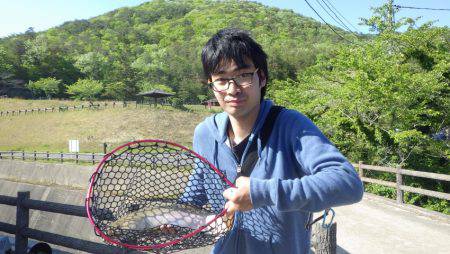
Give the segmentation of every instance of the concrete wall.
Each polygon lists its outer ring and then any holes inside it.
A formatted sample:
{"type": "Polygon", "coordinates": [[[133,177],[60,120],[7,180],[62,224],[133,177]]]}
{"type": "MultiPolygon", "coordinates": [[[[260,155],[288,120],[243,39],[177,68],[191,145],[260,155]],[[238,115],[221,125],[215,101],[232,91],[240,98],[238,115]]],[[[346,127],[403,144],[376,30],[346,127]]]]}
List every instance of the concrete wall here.
{"type": "MultiPolygon", "coordinates": [[[[71,164],[59,164],[43,163],[9,160],[0,160],[0,195],[12,196],[16,197],[18,191],[30,191],[30,197],[31,199],[83,206],[88,186],[89,179],[96,166],[82,166],[71,164]]],[[[87,218],[84,218],[31,210],[30,217],[30,228],[38,229],[43,231],[50,232],[96,242],[103,242],[100,237],[96,236],[87,218]]],[[[16,207],[0,205],[0,221],[15,224],[16,207]]],[[[205,254],[210,252],[211,247],[207,246],[202,248],[187,250],[179,252],[181,254],[205,254]]],[[[84,253],[82,252],[60,247],[57,247],[61,250],[71,253],[84,253]]]]}
{"type": "MultiPolygon", "coordinates": [[[[7,160],[0,160],[0,195],[17,196],[17,191],[30,191],[31,199],[83,206],[88,184],[88,180],[94,167],[79,166],[68,164],[54,164],[27,162],[7,160]]],[[[30,228],[33,228],[63,235],[70,236],[93,241],[101,241],[95,234],[87,218],[37,211],[32,210],[30,218],[30,228]]],[[[15,207],[3,205],[0,205],[0,221],[15,224],[15,207]]]]}
{"type": "Polygon", "coordinates": [[[49,186],[59,186],[71,189],[87,190],[89,179],[94,170],[95,166],[82,166],[71,164],[62,164],[42,163],[11,160],[0,160],[0,179],[18,182],[49,186]]]}

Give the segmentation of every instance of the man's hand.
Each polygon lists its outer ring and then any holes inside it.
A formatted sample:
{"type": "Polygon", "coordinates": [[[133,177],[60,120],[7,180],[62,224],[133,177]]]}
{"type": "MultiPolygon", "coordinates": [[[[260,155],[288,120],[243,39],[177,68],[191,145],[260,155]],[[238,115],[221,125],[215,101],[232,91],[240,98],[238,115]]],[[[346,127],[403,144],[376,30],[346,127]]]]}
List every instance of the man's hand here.
{"type": "Polygon", "coordinates": [[[224,191],[223,196],[229,201],[225,204],[225,208],[227,211],[227,215],[232,216],[235,211],[250,211],[253,207],[250,196],[250,177],[239,177],[236,181],[236,188],[229,188],[224,191]]]}

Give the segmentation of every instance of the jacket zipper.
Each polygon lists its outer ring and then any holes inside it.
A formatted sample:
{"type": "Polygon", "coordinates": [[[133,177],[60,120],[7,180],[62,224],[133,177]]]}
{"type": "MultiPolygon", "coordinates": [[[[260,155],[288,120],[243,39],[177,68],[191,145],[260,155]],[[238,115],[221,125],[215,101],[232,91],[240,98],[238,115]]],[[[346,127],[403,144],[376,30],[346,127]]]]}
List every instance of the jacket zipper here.
{"type": "MultiPolygon", "coordinates": [[[[253,140],[253,139],[254,138],[250,137],[246,147],[243,154],[241,158],[241,162],[238,162],[238,160],[236,156],[232,150],[232,148],[225,145],[228,149],[227,149],[234,160],[236,164],[236,174],[237,172],[236,179],[237,179],[242,170],[242,166],[241,165],[247,153],[249,146],[250,144],[251,146],[251,142],[257,142],[257,140],[253,140]]],[[[235,213],[236,227],[236,244],[239,243],[240,234],[239,233],[239,229],[242,222],[242,213],[238,211],[238,212],[235,213]]]]}
{"type": "MultiPolygon", "coordinates": [[[[237,172],[236,178],[235,180],[236,180],[241,172],[241,165],[238,161],[236,156],[232,150],[231,148],[224,144],[224,146],[228,149],[226,149],[231,157],[232,157],[234,162],[235,162],[236,168],[236,174],[237,172]]],[[[239,235],[239,230],[241,223],[241,214],[238,210],[236,213],[235,211],[235,225],[234,225],[236,228],[236,244],[240,243],[239,242],[240,234],[239,235]]],[[[234,185],[235,183],[235,181],[234,180],[234,185]]],[[[237,249],[237,244],[236,247],[237,249]]]]}

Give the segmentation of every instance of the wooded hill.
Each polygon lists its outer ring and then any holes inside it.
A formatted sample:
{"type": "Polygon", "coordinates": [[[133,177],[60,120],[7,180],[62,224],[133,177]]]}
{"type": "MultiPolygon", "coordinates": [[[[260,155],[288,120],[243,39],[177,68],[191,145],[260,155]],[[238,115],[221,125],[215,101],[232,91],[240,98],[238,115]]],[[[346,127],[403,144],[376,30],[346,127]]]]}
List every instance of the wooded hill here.
{"type": "Polygon", "coordinates": [[[31,29],[23,34],[11,36],[0,40],[0,73],[4,73],[3,87],[14,82],[6,82],[6,72],[8,80],[14,80],[18,88],[17,80],[41,82],[27,86],[34,89],[35,96],[67,97],[72,95],[85,100],[89,96],[67,87],[79,81],[78,87],[90,87],[91,97],[106,99],[131,99],[137,92],[158,88],[175,92],[177,97],[184,102],[197,103],[205,98],[208,91],[201,82],[202,74],[200,55],[202,47],[211,36],[220,29],[227,27],[234,27],[248,29],[269,55],[269,66],[271,80],[283,80],[296,77],[296,73],[315,63],[318,55],[329,55],[333,47],[345,41],[323,24],[290,11],[269,7],[256,3],[244,1],[178,0],[169,1],[155,0],[133,8],[121,8],[91,19],[68,22],[44,32],[36,33],[31,29]]]}

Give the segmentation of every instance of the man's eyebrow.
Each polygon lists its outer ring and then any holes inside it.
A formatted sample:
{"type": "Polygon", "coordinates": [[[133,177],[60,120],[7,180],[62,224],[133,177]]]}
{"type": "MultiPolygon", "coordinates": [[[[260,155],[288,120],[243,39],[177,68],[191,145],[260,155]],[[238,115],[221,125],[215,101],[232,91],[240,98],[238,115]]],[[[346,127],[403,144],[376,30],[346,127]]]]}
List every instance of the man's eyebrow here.
{"type": "Polygon", "coordinates": [[[220,74],[224,74],[228,72],[233,72],[248,68],[249,68],[252,66],[248,64],[244,64],[243,66],[233,68],[233,69],[225,71],[224,69],[219,69],[219,71],[213,74],[216,74],[214,75],[220,74]]]}

